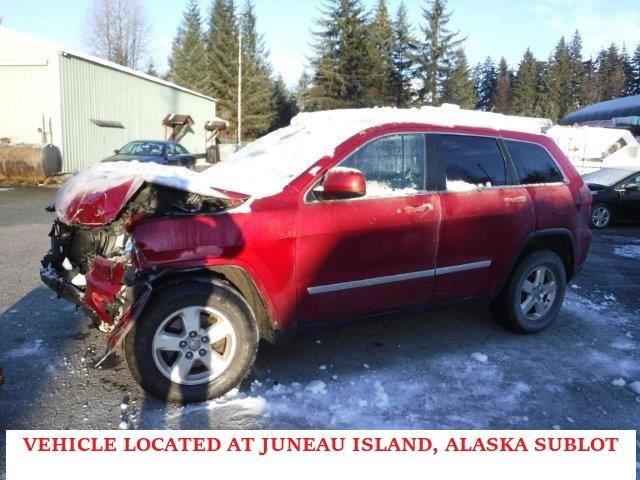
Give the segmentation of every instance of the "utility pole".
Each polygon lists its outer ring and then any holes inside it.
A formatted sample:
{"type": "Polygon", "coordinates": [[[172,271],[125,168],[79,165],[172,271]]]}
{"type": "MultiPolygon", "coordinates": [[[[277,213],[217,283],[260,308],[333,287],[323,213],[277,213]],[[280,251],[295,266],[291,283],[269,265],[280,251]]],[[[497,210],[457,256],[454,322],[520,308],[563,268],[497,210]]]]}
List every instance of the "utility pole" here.
{"type": "Polygon", "coordinates": [[[238,93],[237,116],[238,121],[237,126],[237,138],[238,148],[241,148],[242,134],[242,25],[240,22],[238,29],[238,41],[239,45],[238,54],[238,93]]]}

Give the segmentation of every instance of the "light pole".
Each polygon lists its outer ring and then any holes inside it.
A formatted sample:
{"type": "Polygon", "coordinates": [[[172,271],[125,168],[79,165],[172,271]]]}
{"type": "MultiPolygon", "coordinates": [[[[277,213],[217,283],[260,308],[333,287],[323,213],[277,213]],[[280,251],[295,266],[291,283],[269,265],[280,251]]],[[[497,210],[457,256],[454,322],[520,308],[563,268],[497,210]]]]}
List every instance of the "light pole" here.
{"type": "Polygon", "coordinates": [[[238,91],[237,114],[237,138],[238,148],[241,148],[242,134],[242,24],[240,19],[238,27],[238,41],[239,45],[238,52],[238,91]]]}

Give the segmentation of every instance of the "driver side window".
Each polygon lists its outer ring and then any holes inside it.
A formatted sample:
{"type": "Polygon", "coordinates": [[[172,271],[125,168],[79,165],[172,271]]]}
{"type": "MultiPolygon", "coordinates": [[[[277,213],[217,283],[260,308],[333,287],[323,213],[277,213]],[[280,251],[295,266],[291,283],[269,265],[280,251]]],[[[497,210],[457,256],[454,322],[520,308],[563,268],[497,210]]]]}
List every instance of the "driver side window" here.
{"type": "Polygon", "coordinates": [[[341,163],[340,167],[353,168],[359,170],[364,174],[366,181],[366,197],[380,197],[405,195],[417,193],[425,189],[425,134],[401,134],[383,137],[372,141],[354,152],[341,163]]]}

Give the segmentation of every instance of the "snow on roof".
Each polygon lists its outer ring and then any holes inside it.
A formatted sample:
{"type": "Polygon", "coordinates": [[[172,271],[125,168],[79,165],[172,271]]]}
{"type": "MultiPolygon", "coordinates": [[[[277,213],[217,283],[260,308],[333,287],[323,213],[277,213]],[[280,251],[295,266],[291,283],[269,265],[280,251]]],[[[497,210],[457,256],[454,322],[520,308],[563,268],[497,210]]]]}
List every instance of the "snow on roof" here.
{"type": "Polygon", "coordinates": [[[65,56],[70,56],[109,68],[159,84],[172,88],[209,100],[217,102],[218,100],[213,98],[170,82],[115,63],[95,56],[62,47],[54,43],[43,40],[39,38],[24,34],[20,32],[0,26],[0,33],[17,40],[38,45],[43,48],[55,51],[65,56]]]}
{"type": "Polygon", "coordinates": [[[402,123],[416,123],[452,127],[456,126],[482,128],[500,131],[506,130],[540,134],[542,127],[550,124],[549,120],[504,115],[495,113],[463,110],[456,106],[446,105],[442,107],[425,107],[418,109],[377,108],[367,109],[337,110],[300,114],[293,118],[291,125],[264,136],[235,153],[223,162],[213,166],[200,174],[209,178],[213,187],[248,194],[258,198],[276,195],[292,180],[305,172],[323,157],[333,155],[336,147],[355,135],[369,128],[385,124],[402,123]]]}

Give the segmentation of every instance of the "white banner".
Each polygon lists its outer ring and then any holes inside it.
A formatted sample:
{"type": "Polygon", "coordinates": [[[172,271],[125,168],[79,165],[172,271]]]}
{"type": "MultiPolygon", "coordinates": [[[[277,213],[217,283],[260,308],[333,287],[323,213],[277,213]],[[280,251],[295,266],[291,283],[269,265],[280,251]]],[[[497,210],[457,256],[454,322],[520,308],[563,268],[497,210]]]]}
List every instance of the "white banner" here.
{"type": "Polygon", "coordinates": [[[352,473],[363,479],[385,478],[389,480],[404,475],[422,478],[481,478],[518,480],[548,478],[602,479],[631,480],[636,479],[636,431],[373,431],[37,431],[7,431],[7,480],[30,480],[38,478],[62,478],[69,480],[137,478],[266,478],[306,480],[314,479],[333,480],[352,473]]]}

